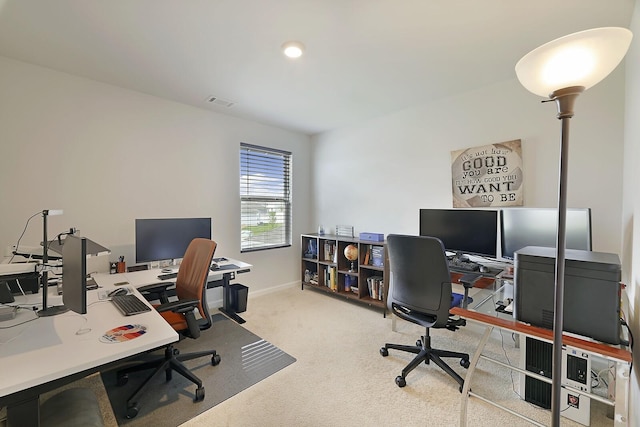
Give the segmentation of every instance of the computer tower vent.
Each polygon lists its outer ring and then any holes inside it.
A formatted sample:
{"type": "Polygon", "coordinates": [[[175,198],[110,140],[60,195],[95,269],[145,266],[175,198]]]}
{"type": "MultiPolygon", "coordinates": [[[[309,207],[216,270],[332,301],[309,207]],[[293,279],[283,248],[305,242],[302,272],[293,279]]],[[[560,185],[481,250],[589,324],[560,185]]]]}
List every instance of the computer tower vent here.
{"type": "Polygon", "coordinates": [[[550,379],[552,375],[552,365],[553,349],[552,344],[527,337],[526,340],[526,370],[542,375],[550,379]]]}
{"type": "Polygon", "coordinates": [[[552,310],[542,310],[542,317],[541,321],[542,325],[541,326],[548,329],[553,329],[554,321],[554,311],[552,310]]]}
{"type": "MultiPolygon", "coordinates": [[[[525,362],[526,370],[546,377],[551,379],[552,373],[553,349],[552,344],[526,337],[526,347],[525,362]]],[[[551,384],[546,383],[531,377],[525,377],[525,401],[532,403],[547,409],[551,409],[551,384]]]]}
{"type": "Polygon", "coordinates": [[[526,401],[546,409],[551,409],[551,385],[530,377],[526,377],[525,382],[525,401],[526,401]]]}

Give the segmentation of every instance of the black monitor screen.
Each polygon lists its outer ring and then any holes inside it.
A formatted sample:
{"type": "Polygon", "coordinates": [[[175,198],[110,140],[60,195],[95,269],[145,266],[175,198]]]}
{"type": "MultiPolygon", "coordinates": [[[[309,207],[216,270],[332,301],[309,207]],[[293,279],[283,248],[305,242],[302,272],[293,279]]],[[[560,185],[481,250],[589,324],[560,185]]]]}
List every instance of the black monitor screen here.
{"type": "Polygon", "coordinates": [[[420,235],[436,237],[440,239],[448,251],[460,252],[464,254],[472,254],[490,257],[497,257],[497,238],[498,216],[496,210],[448,209],[420,209],[420,235]]]}
{"type": "Polygon", "coordinates": [[[195,238],[204,238],[211,239],[211,218],[168,218],[164,219],[135,219],[135,238],[136,262],[140,263],[175,259],[182,258],[190,242],[195,238]]]}
{"type": "Polygon", "coordinates": [[[77,313],[83,314],[87,314],[86,291],[87,239],[72,235],[68,235],[65,239],[62,248],[62,258],[63,262],[62,277],[63,302],[64,306],[77,313]]]}
{"type": "MultiPolygon", "coordinates": [[[[500,226],[501,230],[501,243],[502,257],[506,259],[514,259],[514,252],[527,246],[556,247],[558,217],[556,208],[510,208],[501,210],[500,226]]],[[[567,209],[566,224],[566,248],[592,251],[591,235],[591,215],[589,207],[580,209],[567,209]]]]}

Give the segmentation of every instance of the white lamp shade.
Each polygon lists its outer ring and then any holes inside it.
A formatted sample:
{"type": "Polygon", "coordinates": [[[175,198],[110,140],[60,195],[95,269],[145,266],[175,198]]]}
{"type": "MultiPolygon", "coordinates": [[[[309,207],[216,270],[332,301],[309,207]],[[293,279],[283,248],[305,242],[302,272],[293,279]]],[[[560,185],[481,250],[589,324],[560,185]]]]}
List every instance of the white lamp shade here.
{"type": "Polygon", "coordinates": [[[535,94],[546,97],[556,90],[576,86],[583,86],[585,90],[593,86],[602,80],[613,71],[622,60],[628,49],[633,35],[629,29],[617,27],[604,27],[574,33],[549,42],[535,49],[523,57],[516,65],[515,70],[520,83],[528,90],[535,94]]]}

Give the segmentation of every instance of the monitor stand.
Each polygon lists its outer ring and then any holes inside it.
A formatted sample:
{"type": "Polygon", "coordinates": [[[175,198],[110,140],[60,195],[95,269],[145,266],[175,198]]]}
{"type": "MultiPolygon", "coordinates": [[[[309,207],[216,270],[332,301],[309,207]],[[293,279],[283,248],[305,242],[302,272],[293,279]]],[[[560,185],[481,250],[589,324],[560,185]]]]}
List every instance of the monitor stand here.
{"type": "Polygon", "coordinates": [[[58,305],[60,306],[51,306],[41,310],[37,311],[36,313],[38,317],[46,317],[53,316],[67,312],[69,310],[66,306],[62,305],[58,305]]]}

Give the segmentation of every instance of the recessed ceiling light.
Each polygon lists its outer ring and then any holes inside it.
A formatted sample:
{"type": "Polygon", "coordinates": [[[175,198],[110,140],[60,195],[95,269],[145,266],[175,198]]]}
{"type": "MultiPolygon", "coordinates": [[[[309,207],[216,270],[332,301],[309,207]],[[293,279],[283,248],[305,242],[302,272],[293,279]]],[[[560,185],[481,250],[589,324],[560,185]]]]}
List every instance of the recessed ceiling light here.
{"type": "Polygon", "coordinates": [[[295,41],[288,41],[290,42],[285,42],[282,46],[283,53],[290,58],[298,58],[303,55],[304,50],[304,46],[302,43],[295,41]]]}

